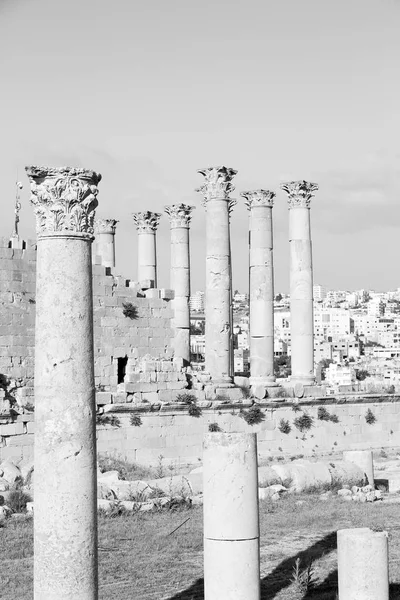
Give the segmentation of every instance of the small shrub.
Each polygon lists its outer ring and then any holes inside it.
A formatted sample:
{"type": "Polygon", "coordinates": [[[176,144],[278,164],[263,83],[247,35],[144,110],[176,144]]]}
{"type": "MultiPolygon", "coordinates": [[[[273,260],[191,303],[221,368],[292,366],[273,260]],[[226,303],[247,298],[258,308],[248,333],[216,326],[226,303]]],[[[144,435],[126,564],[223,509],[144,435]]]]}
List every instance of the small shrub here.
{"type": "Polygon", "coordinates": [[[124,316],[133,320],[139,319],[138,318],[138,309],[132,303],[126,302],[128,303],[123,303],[123,311],[122,311],[124,316]]]}
{"type": "Polygon", "coordinates": [[[313,418],[307,413],[303,413],[303,414],[295,419],[294,419],[293,423],[296,428],[301,432],[310,430],[312,428],[313,424],[313,418]]]}
{"type": "Polygon", "coordinates": [[[108,424],[114,427],[120,427],[121,425],[120,420],[117,416],[113,415],[103,414],[101,414],[96,416],[96,424],[99,425],[108,425],[108,424]]]}
{"type": "Polygon", "coordinates": [[[297,589],[304,595],[308,593],[312,588],[315,582],[315,573],[312,561],[309,564],[305,569],[301,569],[301,563],[300,558],[297,558],[294,565],[292,575],[292,581],[297,589]]]}
{"type": "Polygon", "coordinates": [[[330,421],[334,423],[339,423],[339,417],[335,414],[331,414],[330,417],[330,421]]]}
{"type": "Polygon", "coordinates": [[[390,394],[395,394],[395,387],[394,385],[390,385],[387,389],[387,393],[390,394]]]}
{"type": "Polygon", "coordinates": [[[386,452],[382,449],[381,450],[379,454],[380,457],[384,458],[388,458],[388,456],[386,452]]]}
{"type": "Polygon", "coordinates": [[[180,402],[187,405],[196,404],[197,400],[196,396],[194,394],[184,393],[180,393],[182,394],[178,394],[176,398],[177,402],[180,402]]]}
{"type": "Polygon", "coordinates": [[[33,404],[29,402],[25,404],[24,404],[23,408],[27,411],[30,412],[34,412],[34,408],[35,408],[33,404]]]}
{"type": "Polygon", "coordinates": [[[298,404],[293,404],[292,407],[293,412],[295,412],[296,413],[301,411],[300,405],[299,407],[298,404]]]}
{"type": "Polygon", "coordinates": [[[200,417],[202,413],[202,409],[196,404],[190,404],[188,408],[188,414],[193,417],[200,417]]]}
{"type": "Polygon", "coordinates": [[[165,470],[163,462],[164,458],[164,456],[160,454],[158,457],[158,461],[156,469],[156,478],[163,478],[165,475],[165,470]]]}
{"type": "Polygon", "coordinates": [[[367,423],[371,425],[375,423],[377,419],[371,409],[369,408],[366,413],[365,415],[365,419],[367,423]]]}
{"type": "Polygon", "coordinates": [[[247,410],[245,410],[241,411],[241,415],[246,422],[247,424],[252,425],[258,424],[264,420],[265,416],[258,405],[254,405],[247,410]]]}
{"type": "Polygon", "coordinates": [[[130,417],[130,424],[133,426],[138,427],[142,425],[142,420],[140,416],[141,415],[132,414],[130,417]]]}
{"type": "Polygon", "coordinates": [[[210,423],[208,427],[209,432],[221,432],[222,430],[219,425],[215,422],[211,423],[210,423]]]}
{"type": "Polygon", "coordinates": [[[8,496],[7,502],[7,506],[15,513],[22,513],[26,511],[26,506],[28,502],[32,501],[31,496],[18,487],[10,492],[8,496]]]}
{"type": "Polygon", "coordinates": [[[330,414],[328,410],[323,406],[319,406],[318,409],[318,420],[325,421],[330,421],[330,414]]]}
{"type": "Polygon", "coordinates": [[[284,434],[289,434],[291,431],[291,427],[289,421],[282,418],[280,421],[278,428],[281,433],[284,434]]]}

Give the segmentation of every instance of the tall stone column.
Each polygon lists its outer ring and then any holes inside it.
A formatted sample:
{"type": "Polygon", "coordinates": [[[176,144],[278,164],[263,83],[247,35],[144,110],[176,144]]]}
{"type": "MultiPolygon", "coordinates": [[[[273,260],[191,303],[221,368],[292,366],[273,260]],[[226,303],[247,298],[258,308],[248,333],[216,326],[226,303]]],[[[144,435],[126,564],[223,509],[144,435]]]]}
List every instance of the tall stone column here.
{"type": "Polygon", "coordinates": [[[173,321],[175,330],[174,349],[174,354],[176,358],[182,358],[187,366],[190,362],[190,311],[189,307],[190,289],[190,259],[189,236],[189,228],[192,216],[191,214],[194,207],[183,204],[177,204],[165,207],[165,211],[170,218],[171,238],[171,288],[175,291],[175,295],[172,301],[172,305],[174,312],[174,319],[173,321]]]}
{"type": "Polygon", "coordinates": [[[157,271],[156,248],[156,231],[160,220],[161,214],[148,211],[144,212],[137,212],[132,215],[137,229],[138,237],[138,281],[150,280],[154,282],[152,287],[157,287],[157,271]]]}
{"type": "MultiPolygon", "coordinates": [[[[251,384],[255,389],[259,386],[275,385],[274,366],[274,287],[272,210],[275,193],[264,190],[257,190],[242,193],[249,211],[249,272],[250,340],[250,372],[251,384]]],[[[265,394],[261,394],[263,398],[265,394]]]]}
{"type": "Polygon", "coordinates": [[[115,267],[115,232],[118,221],[113,219],[96,219],[94,225],[95,236],[94,251],[94,256],[100,256],[102,264],[106,267],[115,267]]]}
{"type": "Polygon", "coordinates": [[[93,335],[92,276],[91,245],[93,238],[93,225],[100,175],[90,170],[67,168],[53,168],[29,166],[26,170],[31,184],[31,200],[37,221],[37,274],[35,348],[35,477],[38,484],[35,491],[34,545],[34,600],[96,600],[98,596],[97,569],[97,509],[96,448],[93,335]]]}
{"type": "Polygon", "coordinates": [[[233,351],[231,331],[232,327],[231,316],[232,289],[229,215],[235,203],[229,196],[234,187],[231,182],[237,172],[233,169],[222,166],[197,171],[205,177],[206,183],[196,191],[202,192],[204,196],[204,205],[206,209],[206,306],[205,313],[206,339],[205,356],[206,370],[211,376],[213,382],[219,385],[232,385],[232,366],[231,359],[233,351]]]}
{"type": "Polygon", "coordinates": [[[291,364],[292,372],[291,379],[294,383],[311,384],[315,383],[314,368],[314,339],[312,250],[310,226],[310,201],[318,187],[317,184],[307,182],[303,180],[282,184],[280,188],[288,194],[289,216],[290,272],[291,338],[291,364]]]}

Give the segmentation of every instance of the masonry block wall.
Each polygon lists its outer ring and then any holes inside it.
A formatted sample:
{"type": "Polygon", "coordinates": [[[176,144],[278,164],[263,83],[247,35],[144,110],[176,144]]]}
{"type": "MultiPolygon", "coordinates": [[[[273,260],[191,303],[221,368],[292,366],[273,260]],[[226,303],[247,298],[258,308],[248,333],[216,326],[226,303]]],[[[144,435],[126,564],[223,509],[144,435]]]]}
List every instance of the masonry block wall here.
{"type": "MultiPolygon", "coordinates": [[[[99,406],[113,404],[147,404],[171,401],[179,391],[187,386],[186,375],[179,361],[173,361],[170,291],[153,289],[143,290],[138,284],[113,274],[110,268],[94,264],[93,270],[94,333],[96,400],[99,406]]],[[[36,242],[29,239],[21,250],[9,248],[9,239],[0,237],[0,458],[11,457],[31,456],[33,447],[34,391],[33,385],[34,369],[35,286],[36,260],[36,242]]]]}
{"type": "Polygon", "coordinates": [[[358,398],[344,397],[331,401],[327,399],[311,401],[298,405],[289,401],[282,405],[264,402],[259,404],[265,418],[257,425],[248,425],[241,415],[240,409],[232,405],[204,408],[201,417],[192,417],[186,411],[162,409],[157,412],[141,412],[142,426],[132,426],[129,412],[116,413],[120,421],[119,426],[106,425],[98,428],[98,451],[111,453],[144,464],[156,465],[161,455],[165,463],[198,464],[202,459],[202,445],[204,433],[208,432],[210,423],[216,423],[224,432],[257,432],[259,456],[264,457],[283,457],[287,460],[294,456],[314,457],[339,453],[345,450],[391,448],[400,447],[400,397],[378,396],[358,398]],[[300,431],[294,424],[294,420],[305,413],[312,417],[312,426],[307,430],[300,431]],[[324,406],[330,414],[337,416],[337,422],[321,420],[317,417],[319,406],[324,406]],[[290,424],[290,433],[283,433],[280,427],[283,420],[290,424]],[[376,419],[372,424],[365,420],[369,408],[376,419]]]}

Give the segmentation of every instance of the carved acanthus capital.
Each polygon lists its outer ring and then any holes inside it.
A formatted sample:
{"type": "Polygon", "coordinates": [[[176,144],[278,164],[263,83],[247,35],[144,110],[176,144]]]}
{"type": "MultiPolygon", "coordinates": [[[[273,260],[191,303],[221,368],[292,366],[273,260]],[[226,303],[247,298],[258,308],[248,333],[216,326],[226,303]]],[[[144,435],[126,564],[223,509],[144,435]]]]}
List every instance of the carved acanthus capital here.
{"type": "Polygon", "coordinates": [[[94,224],[94,228],[95,234],[100,234],[104,233],[115,234],[116,226],[118,222],[117,220],[111,219],[95,219],[94,224]]]}
{"type": "Polygon", "coordinates": [[[174,204],[176,205],[165,206],[165,211],[170,219],[170,224],[171,228],[178,228],[180,227],[189,228],[190,223],[192,218],[192,212],[195,207],[183,204],[174,204]]]}
{"type": "Polygon", "coordinates": [[[295,181],[287,183],[281,184],[280,188],[288,194],[288,199],[289,209],[301,207],[302,208],[309,208],[311,199],[315,195],[313,192],[317,191],[319,188],[318,184],[305,181],[304,179],[300,181],[295,181]]]}
{"type": "Polygon", "coordinates": [[[135,223],[138,233],[154,233],[157,229],[161,215],[162,214],[149,211],[133,213],[133,219],[135,223]]]}
{"type": "Polygon", "coordinates": [[[95,211],[98,204],[97,198],[98,190],[97,186],[101,179],[101,175],[91,170],[67,167],[55,168],[49,167],[27,166],[26,170],[31,186],[31,200],[36,218],[36,227],[38,236],[56,233],[79,233],[89,238],[93,238],[93,231],[95,211]]]}
{"type": "Polygon", "coordinates": [[[242,192],[240,195],[245,198],[245,204],[249,210],[256,207],[267,207],[272,208],[274,203],[274,199],[276,195],[275,192],[260,189],[258,190],[242,192]]]}
{"type": "Polygon", "coordinates": [[[206,181],[202,186],[196,189],[196,190],[204,195],[204,200],[203,204],[212,199],[229,200],[229,194],[235,189],[232,183],[232,179],[237,173],[237,171],[233,169],[223,166],[219,167],[211,167],[197,171],[204,176],[206,181]]]}

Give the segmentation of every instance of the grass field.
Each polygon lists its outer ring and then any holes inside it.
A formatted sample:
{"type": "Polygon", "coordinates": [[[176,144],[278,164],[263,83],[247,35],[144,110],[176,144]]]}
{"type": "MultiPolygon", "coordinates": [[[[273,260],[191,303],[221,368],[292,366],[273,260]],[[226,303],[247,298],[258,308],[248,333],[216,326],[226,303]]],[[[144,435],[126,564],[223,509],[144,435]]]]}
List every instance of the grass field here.
{"type": "MultiPolygon", "coordinates": [[[[287,497],[274,504],[263,502],[260,506],[262,600],[296,600],[303,597],[315,600],[335,600],[337,589],[336,554],[336,532],[339,528],[368,526],[374,529],[386,529],[389,533],[391,600],[400,600],[400,505],[377,503],[365,504],[347,503],[336,497],[324,502],[320,501],[318,495],[304,494],[287,497]],[[292,578],[293,568],[297,557],[304,569],[312,559],[315,572],[315,586],[307,594],[298,596],[292,578]]],[[[101,600],[199,600],[203,598],[202,561],[202,509],[198,507],[176,511],[124,515],[113,518],[99,517],[99,572],[101,600]],[[173,533],[186,519],[190,519],[173,533]]],[[[31,600],[33,596],[33,536],[32,519],[10,520],[0,531],[0,597],[4,600],[31,600]]]]}

